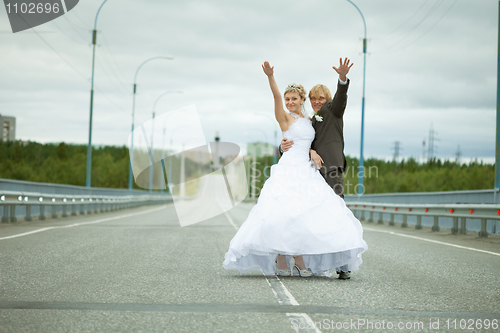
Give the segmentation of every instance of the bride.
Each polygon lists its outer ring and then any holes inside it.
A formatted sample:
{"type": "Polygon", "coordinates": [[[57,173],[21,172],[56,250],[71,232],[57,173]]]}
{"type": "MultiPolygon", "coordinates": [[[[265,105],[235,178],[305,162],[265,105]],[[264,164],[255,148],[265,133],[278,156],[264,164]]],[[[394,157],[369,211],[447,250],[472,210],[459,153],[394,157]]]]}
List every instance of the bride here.
{"type": "Polygon", "coordinates": [[[294,145],[283,155],[277,164],[271,167],[271,176],[264,184],[257,202],[250,212],[248,217],[231,241],[222,266],[226,269],[235,269],[242,273],[261,270],[267,275],[275,273],[284,276],[297,274],[302,277],[317,275],[331,276],[331,271],[356,271],[362,262],[361,255],[368,247],[362,237],[362,228],[360,223],[346,206],[344,200],[335,193],[315,167],[311,166],[309,155],[310,146],[315,134],[311,121],[302,114],[302,105],[306,99],[306,93],[302,85],[289,84],[284,93],[285,105],[289,112],[285,112],[279,89],[274,78],[274,69],[266,60],[262,67],[268,79],[274,97],[275,115],[285,138],[294,141],[294,145]]]}

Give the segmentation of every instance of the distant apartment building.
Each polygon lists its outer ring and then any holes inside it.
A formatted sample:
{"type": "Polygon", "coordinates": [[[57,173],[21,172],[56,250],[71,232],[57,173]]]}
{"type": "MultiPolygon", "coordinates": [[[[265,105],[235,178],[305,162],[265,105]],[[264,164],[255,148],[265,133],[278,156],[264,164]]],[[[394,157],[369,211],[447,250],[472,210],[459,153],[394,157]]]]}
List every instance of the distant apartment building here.
{"type": "Polygon", "coordinates": [[[256,142],[252,143],[248,143],[247,146],[247,155],[253,156],[255,152],[256,157],[271,156],[273,155],[275,147],[272,145],[268,143],[260,142],[256,142]]]}
{"type": "Polygon", "coordinates": [[[0,135],[1,140],[6,141],[15,141],[15,128],[16,118],[14,117],[4,116],[0,114],[0,131],[1,137],[0,135]]]}

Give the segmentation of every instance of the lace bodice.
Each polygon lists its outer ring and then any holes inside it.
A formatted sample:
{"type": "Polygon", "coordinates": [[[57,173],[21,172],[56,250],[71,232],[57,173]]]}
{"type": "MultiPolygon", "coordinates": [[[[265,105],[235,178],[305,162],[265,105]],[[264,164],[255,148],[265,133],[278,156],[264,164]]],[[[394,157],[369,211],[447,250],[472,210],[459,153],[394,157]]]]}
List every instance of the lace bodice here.
{"type": "Polygon", "coordinates": [[[310,120],[307,118],[302,118],[292,113],[290,114],[296,118],[295,123],[292,123],[287,131],[282,133],[283,137],[294,141],[293,146],[286,152],[285,152],[280,160],[293,160],[298,162],[301,161],[309,161],[309,151],[311,144],[314,139],[315,135],[315,131],[310,120]]]}

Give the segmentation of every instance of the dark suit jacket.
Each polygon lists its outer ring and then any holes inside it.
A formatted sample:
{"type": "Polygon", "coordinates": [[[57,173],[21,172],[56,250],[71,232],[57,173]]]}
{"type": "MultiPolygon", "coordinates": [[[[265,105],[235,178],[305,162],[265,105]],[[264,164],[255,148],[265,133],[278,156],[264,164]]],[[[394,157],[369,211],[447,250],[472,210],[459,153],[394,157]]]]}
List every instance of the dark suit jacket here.
{"type": "Polygon", "coordinates": [[[324,119],[321,122],[317,121],[313,115],[312,120],[312,124],[316,132],[314,141],[312,143],[311,148],[315,150],[320,155],[324,162],[324,168],[327,173],[335,168],[342,168],[344,171],[346,167],[346,162],[344,154],[343,117],[347,102],[347,92],[350,80],[344,85],[338,83],[337,90],[332,100],[328,100],[318,113],[324,119]]]}

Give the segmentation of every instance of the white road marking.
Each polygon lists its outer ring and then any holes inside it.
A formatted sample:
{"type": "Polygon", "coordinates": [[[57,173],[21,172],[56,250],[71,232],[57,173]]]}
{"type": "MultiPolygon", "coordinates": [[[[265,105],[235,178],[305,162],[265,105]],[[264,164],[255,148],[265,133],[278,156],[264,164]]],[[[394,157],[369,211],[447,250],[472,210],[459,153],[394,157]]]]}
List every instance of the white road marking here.
{"type": "MultiPolygon", "coordinates": [[[[279,305],[291,305],[298,306],[299,304],[297,301],[289,291],[284,285],[278,276],[270,276],[264,275],[270,287],[278,301],[279,305]]],[[[311,332],[322,333],[316,326],[313,320],[305,313],[286,313],[287,317],[289,317],[291,322],[291,328],[297,332],[311,332]]],[[[238,231],[239,228],[234,222],[227,212],[224,212],[228,220],[233,227],[238,231]]]]}
{"type": "Polygon", "coordinates": [[[227,212],[224,212],[227,218],[230,223],[235,229],[236,230],[238,230],[239,229],[237,225],[234,222],[227,212]]]}
{"type": "Polygon", "coordinates": [[[54,229],[67,228],[80,226],[85,225],[100,223],[112,220],[134,216],[143,214],[163,209],[167,206],[161,206],[163,207],[147,210],[142,212],[123,215],[107,218],[102,219],[94,221],[85,222],[77,223],[72,224],[63,226],[56,226],[43,228],[19,234],[11,235],[12,236],[1,237],[0,240],[4,240],[9,239],[25,236],[41,232],[54,229]]]}
{"type": "Polygon", "coordinates": [[[377,232],[385,233],[404,237],[416,239],[420,240],[434,243],[453,247],[469,250],[493,255],[500,256],[500,253],[483,250],[474,248],[457,245],[455,244],[438,241],[410,235],[395,232],[383,230],[379,230],[365,227],[363,225],[363,230],[367,230],[377,232]]]}

